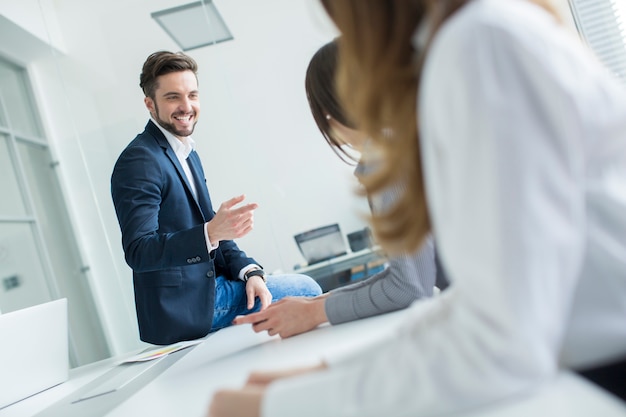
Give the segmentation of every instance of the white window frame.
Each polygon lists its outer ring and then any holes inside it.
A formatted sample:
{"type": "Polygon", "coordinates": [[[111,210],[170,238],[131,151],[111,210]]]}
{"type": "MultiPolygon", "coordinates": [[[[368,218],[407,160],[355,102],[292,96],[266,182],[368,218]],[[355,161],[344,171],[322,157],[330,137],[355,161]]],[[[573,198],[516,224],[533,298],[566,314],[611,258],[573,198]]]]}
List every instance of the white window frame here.
{"type": "Polygon", "coordinates": [[[626,85],[626,0],[568,0],[577,30],[583,39],[610,71],[626,85]]]}

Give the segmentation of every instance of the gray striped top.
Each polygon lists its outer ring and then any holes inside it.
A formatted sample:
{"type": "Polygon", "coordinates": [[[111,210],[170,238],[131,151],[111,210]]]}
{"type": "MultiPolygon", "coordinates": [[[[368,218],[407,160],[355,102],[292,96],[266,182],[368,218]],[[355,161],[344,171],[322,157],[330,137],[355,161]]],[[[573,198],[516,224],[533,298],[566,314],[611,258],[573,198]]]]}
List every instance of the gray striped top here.
{"type": "MultiPolygon", "coordinates": [[[[432,296],[437,277],[437,269],[435,263],[435,247],[433,239],[429,236],[421,248],[412,254],[399,256],[388,259],[388,266],[382,271],[363,281],[330,291],[325,301],[325,312],[331,324],[338,324],[385,313],[408,307],[412,302],[419,298],[432,296]]],[[[401,191],[401,187],[395,187],[382,193],[379,200],[370,200],[370,206],[372,210],[383,209],[395,200],[401,191]]],[[[360,163],[355,172],[356,176],[363,171],[363,167],[360,163]]],[[[441,275],[437,281],[446,281],[441,275]]]]}

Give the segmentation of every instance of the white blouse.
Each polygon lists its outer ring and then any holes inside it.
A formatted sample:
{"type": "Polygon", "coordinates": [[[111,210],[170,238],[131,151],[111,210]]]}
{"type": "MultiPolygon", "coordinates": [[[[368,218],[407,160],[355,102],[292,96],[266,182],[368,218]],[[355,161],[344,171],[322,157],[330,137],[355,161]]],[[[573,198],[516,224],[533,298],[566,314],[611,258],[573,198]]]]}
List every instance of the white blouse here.
{"type": "Polygon", "coordinates": [[[541,9],[525,0],[475,0],[455,14],[438,32],[425,65],[419,100],[419,117],[427,192],[435,237],[444,267],[454,285],[440,297],[415,303],[410,317],[395,337],[347,356],[328,359],[329,371],[272,384],[263,402],[262,416],[353,416],[366,417],[421,416],[463,410],[532,389],[553,376],[560,367],[585,368],[626,356],[626,88],[610,77],[580,41],[541,9]]]}

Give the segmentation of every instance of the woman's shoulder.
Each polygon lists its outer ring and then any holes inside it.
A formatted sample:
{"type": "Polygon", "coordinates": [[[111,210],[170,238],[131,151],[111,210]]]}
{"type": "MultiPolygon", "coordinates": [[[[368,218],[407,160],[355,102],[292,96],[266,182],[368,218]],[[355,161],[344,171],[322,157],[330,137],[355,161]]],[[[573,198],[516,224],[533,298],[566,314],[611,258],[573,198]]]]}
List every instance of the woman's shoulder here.
{"type": "Polygon", "coordinates": [[[541,43],[545,40],[547,33],[561,26],[555,16],[531,1],[527,0],[473,0],[459,10],[444,23],[435,37],[433,48],[442,43],[448,45],[453,44],[461,48],[468,48],[466,52],[471,53],[472,49],[479,48],[483,45],[491,45],[495,42],[504,43],[513,41],[529,44],[541,43]]]}

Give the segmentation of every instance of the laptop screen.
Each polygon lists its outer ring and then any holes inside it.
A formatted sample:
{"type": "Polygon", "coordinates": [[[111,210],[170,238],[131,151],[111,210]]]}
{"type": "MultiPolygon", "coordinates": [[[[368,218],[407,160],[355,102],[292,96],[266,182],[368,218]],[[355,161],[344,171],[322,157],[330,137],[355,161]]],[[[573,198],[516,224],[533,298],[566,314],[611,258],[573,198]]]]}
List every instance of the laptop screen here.
{"type": "Polygon", "coordinates": [[[295,239],[300,251],[309,265],[331,259],[338,256],[347,254],[347,248],[338,224],[333,224],[327,226],[321,227],[295,235],[295,239]]]}

